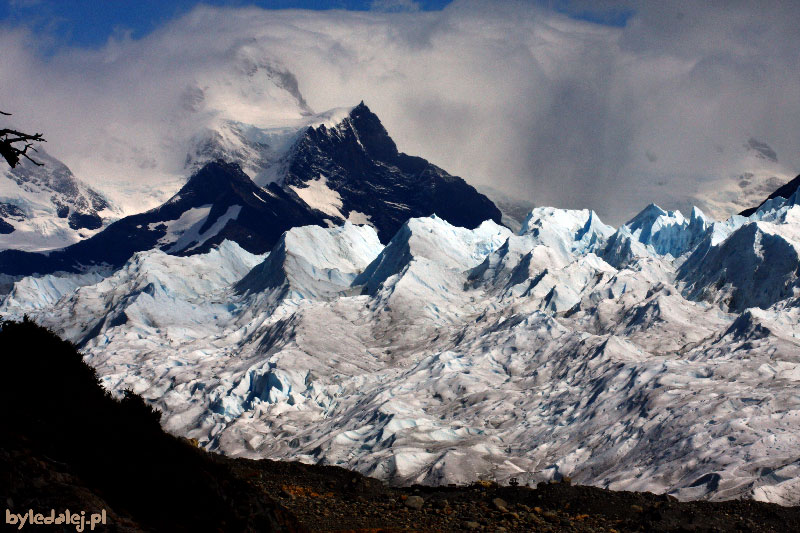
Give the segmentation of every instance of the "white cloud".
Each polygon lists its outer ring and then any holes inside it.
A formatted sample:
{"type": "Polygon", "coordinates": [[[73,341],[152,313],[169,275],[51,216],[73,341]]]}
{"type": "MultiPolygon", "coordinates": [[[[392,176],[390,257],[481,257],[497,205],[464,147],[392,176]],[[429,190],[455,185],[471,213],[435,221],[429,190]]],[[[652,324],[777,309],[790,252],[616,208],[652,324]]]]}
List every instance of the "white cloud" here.
{"type": "Polygon", "coordinates": [[[800,171],[800,58],[796,52],[798,8],[738,3],[716,10],[693,3],[632,4],[637,11],[624,29],[576,21],[524,2],[459,2],[440,12],[393,13],[269,11],[254,8],[230,9],[199,8],[141,40],[116,39],[98,51],[68,50],[49,58],[33,53],[32,36],[16,29],[0,32],[0,103],[30,128],[47,132],[49,149],[96,186],[151,183],[176,177],[182,169],[184,137],[217,115],[231,116],[243,121],[266,122],[297,113],[296,100],[262,78],[265,67],[292,72],[304,99],[316,111],[365,101],[378,114],[403,151],[419,155],[472,182],[499,187],[542,204],[592,208],[615,223],[652,200],[672,209],[718,180],[729,183],[751,163],[745,145],[751,137],[775,150],[779,163],[769,168],[776,173],[800,171]],[[254,64],[262,67],[253,78],[246,74],[254,64]]]}

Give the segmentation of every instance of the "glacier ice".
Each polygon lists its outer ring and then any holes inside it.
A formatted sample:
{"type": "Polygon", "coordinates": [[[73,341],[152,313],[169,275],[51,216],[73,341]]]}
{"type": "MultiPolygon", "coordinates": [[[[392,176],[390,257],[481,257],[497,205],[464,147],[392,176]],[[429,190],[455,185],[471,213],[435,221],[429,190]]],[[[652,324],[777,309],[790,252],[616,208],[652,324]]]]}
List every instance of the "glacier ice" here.
{"type": "Polygon", "coordinates": [[[395,483],[444,483],[516,477],[524,483],[568,475],[578,482],[617,489],[668,492],[684,499],[746,497],[786,504],[800,504],[800,393],[800,282],[800,205],[782,199],[751,215],[716,223],[695,209],[689,218],[651,206],[617,230],[602,223],[594,212],[536,208],[516,234],[490,221],[473,230],[454,227],[437,217],[409,219],[384,248],[371,227],[348,224],[337,228],[306,227],[290,229],[267,255],[252,255],[228,241],[205,254],[177,258],[158,251],[138,252],[122,269],[94,277],[72,275],[24,278],[0,304],[3,317],[27,314],[79,344],[109,390],[134,389],[163,411],[167,430],[197,439],[207,448],[231,455],[337,464],[395,483]]]}

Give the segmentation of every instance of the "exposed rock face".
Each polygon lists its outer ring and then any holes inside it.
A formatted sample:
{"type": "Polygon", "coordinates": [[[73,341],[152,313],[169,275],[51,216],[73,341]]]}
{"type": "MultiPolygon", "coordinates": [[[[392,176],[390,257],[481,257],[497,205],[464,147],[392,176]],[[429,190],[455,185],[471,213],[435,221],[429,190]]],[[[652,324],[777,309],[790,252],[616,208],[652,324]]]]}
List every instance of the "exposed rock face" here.
{"type": "Polygon", "coordinates": [[[451,175],[424,159],[400,153],[378,118],[363,102],[351,110],[348,117],[334,128],[309,128],[299,143],[285,179],[285,186],[301,194],[319,179],[332,197],[338,197],[337,213],[330,211],[335,219],[365,218],[375,227],[382,242],[387,242],[409,218],[436,215],[452,224],[473,229],[487,219],[500,223],[501,213],[493,203],[460,178],[451,175]]]}

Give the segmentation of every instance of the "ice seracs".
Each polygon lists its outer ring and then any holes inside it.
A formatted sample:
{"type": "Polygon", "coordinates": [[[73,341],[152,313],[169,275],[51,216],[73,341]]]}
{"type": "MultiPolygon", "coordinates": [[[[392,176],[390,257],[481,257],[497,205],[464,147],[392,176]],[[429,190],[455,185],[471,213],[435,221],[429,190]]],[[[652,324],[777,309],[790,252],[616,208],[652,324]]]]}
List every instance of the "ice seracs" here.
{"type": "Polygon", "coordinates": [[[177,434],[197,438],[205,448],[233,455],[337,464],[396,483],[444,483],[515,477],[523,483],[570,476],[574,481],[623,490],[664,491],[685,499],[747,497],[787,504],[800,504],[798,473],[800,346],[797,276],[800,206],[782,204],[774,208],[716,223],[695,209],[689,219],[651,206],[618,230],[603,224],[593,212],[536,208],[516,234],[490,220],[469,230],[435,216],[410,218],[383,246],[374,227],[349,223],[329,228],[321,224],[287,229],[268,252],[256,254],[225,240],[191,256],[174,256],[159,250],[140,251],[105,279],[70,276],[25,278],[4,301],[0,313],[11,318],[26,313],[80,344],[107,387],[117,392],[131,387],[163,411],[164,427],[177,434]]]}
{"type": "Polygon", "coordinates": [[[313,226],[292,228],[283,235],[264,262],[257,266],[235,285],[238,292],[255,294],[279,288],[289,297],[306,298],[329,298],[349,289],[354,280],[383,248],[374,230],[368,226],[355,226],[347,221],[344,226],[331,228],[313,226]]]}
{"type": "Polygon", "coordinates": [[[461,273],[473,267],[488,254],[500,246],[512,234],[509,230],[491,221],[486,221],[474,230],[456,227],[434,215],[426,218],[411,219],[403,225],[381,254],[377,256],[352,283],[363,287],[372,295],[390,277],[399,274],[414,261],[426,261],[441,267],[461,273]]]}
{"type": "Polygon", "coordinates": [[[680,268],[678,278],[685,286],[687,296],[693,299],[717,302],[734,311],[742,311],[750,307],[766,308],[795,295],[800,289],[798,277],[798,266],[800,259],[800,207],[794,207],[774,223],[761,221],[752,221],[743,225],[718,244],[702,243],[680,268]]]}
{"type": "Polygon", "coordinates": [[[533,209],[523,223],[518,235],[531,235],[537,244],[568,254],[592,252],[602,245],[615,230],[602,223],[594,211],[586,210],[565,210],[546,207],[533,209]]]}
{"type": "MultiPolygon", "coordinates": [[[[670,254],[674,257],[678,257],[689,250],[705,229],[703,225],[693,227],[701,232],[696,236],[689,230],[690,223],[682,215],[679,211],[666,212],[654,204],[651,204],[625,225],[631,236],[641,243],[652,247],[655,252],[660,255],[670,254]]],[[[701,221],[696,207],[693,213],[693,221],[701,221]]]]}

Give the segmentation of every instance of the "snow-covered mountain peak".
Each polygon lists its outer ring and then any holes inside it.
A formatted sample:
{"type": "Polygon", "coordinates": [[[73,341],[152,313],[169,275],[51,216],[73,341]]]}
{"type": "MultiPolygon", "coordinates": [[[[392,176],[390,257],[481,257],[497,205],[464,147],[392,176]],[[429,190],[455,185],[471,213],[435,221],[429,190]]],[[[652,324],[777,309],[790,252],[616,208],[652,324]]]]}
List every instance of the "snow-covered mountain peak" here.
{"type": "Polygon", "coordinates": [[[261,185],[274,180],[273,171],[260,175],[286,154],[282,143],[271,143],[265,151],[252,136],[255,130],[280,130],[295,135],[309,125],[309,118],[313,116],[296,76],[268,49],[243,39],[218,52],[223,56],[221,67],[209,70],[203,68],[179,69],[158,88],[163,101],[170,101],[167,107],[143,108],[141,118],[133,116],[123,125],[116,121],[104,123],[94,135],[78,140],[83,145],[73,153],[69,146],[60,146],[59,151],[80,176],[122,208],[124,215],[133,215],[162,203],[180,188],[188,176],[207,162],[221,158],[240,164],[249,175],[261,185]]]}
{"type": "Polygon", "coordinates": [[[346,221],[371,224],[377,231],[383,242],[387,242],[407,219],[436,213],[443,218],[461,226],[476,227],[485,219],[500,221],[501,215],[494,205],[462,180],[420,158],[401,154],[377,116],[363,102],[353,107],[345,107],[274,124],[258,126],[224,119],[196,138],[186,164],[188,168],[197,170],[210,161],[221,159],[239,163],[246,174],[260,187],[276,184],[293,193],[310,208],[326,215],[331,224],[340,224],[346,221]]]}
{"type": "Polygon", "coordinates": [[[332,109],[318,114],[309,114],[290,119],[273,120],[260,126],[232,119],[218,118],[209,126],[192,137],[184,168],[195,172],[208,162],[220,159],[238,163],[246,174],[258,185],[263,187],[271,183],[281,184],[286,175],[293,151],[296,145],[309,130],[322,129],[336,131],[344,127],[348,118],[355,107],[344,107],[332,109]]]}
{"type": "Polygon", "coordinates": [[[35,251],[58,248],[69,245],[95,233],[105,225],[109,219],[119,215],[118,209],[99,193],[74,176],[67,166],[41,148],[35,156],[45,166],[37,166],[24,159],[15,169],[5,168],[0,171],[0,250],[8,248],[35,251]]]}

